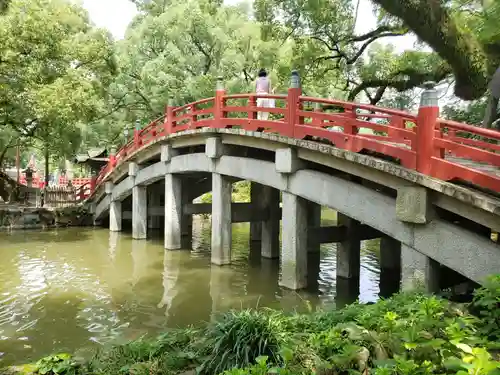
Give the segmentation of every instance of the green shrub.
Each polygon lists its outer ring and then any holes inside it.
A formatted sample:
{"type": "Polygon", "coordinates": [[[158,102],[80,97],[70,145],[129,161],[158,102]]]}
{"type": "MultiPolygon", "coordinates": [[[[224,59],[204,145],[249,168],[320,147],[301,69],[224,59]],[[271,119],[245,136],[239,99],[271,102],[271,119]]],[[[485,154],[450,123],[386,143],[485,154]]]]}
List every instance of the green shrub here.
{"type": "Polygon", "coordinates": [[[444,358],[460,356],[460,350],[456,344],[466,343],[472,345],[484,342],[477,337],[476,327],[477,319],[440,298],[418,294],[399,294],[390,299],[380,301],[371,305],[352,304],[341,310],[312,314],[310,320],[294,319],[301,328],[308,332],[306,336],[306,354],[302,360],[304,366],[326,369],[335,373],[357,373],[366,367],[380,367],[377,373],[403,374],[438,373],[444,370],[444,358]]]}
{"type": "Polygon", "coordinates": [[[189,328],[182,330],[171,330],[153,339],[142,338],[128,343],[98,350],[90,362],[89,366],[91,373],[104,374],[108,375],[113,374],[125,374],[134,373],[135,375],[160,373],[164,374],[173,373],[178,370],[189,367],[193,362],[197,355],[193,340],[199,334],[194,330],[189,328]]]}
{"type": "Polygon", "coordinates": [[[42,375],[70,375],[77,374],[79,369],[80,365],[76,363],[70,354],[62,353],[45,357],[36,362],[35,366],[35,373],[42,375]]]}
{"type": "Polygon", "coordinates": [[[478,314],[480,318],[478,325],[481,333],[492,340],[496,340],[500,339],[500,275],[496,275],[488,278],[483,286],[475,291],[471,307],[471,312],[478,314]]]}
{"type": "Polygon", "coordinates": [[[247,367],[254,363],[259,356],[266,356],[272,365],[280,364],[282,360],[279,353],[285,342],[286,336],[284,318],[280,313],[267,310],[251,310],[233,311],[225,314],[217,321],[209,325],[206,331],[208,354],[198,370],[204,374],[217,374],[235,367],[247,367]]]}
{"type": "Polygon", "coordinates": [[[500,331],[497,310],[499,299],[500,277],[489,278],[485,286],[476,292],[473,303],[469,306],[454,304],[438,297],[419,294],[399,294],[371,305],[353,304],[339,310],[287,315],[269,309],[234,311],[225,314],[202,330],[187,329],[170,331],[154,339],[141,339],[119,346],[100,350],[92,361],[85,366],[76,364],[70,356],[49,356],[37,362],[36,371],[41,374],[145,375],[176,374],[198,367],[199,374],[214,375],[320,374],[325,375],[411,375],[450,374],[500,375],[498,356],[492,349],[500,331]],[[479,314],[480,318],[469,313],[467,306],[479,314]]]}
{"type": "Polygon", "coordinates": [[[272,367],[267,364],[268,357],[264,356],[256,357],[256,364],[252,366],[244,368],[234,368],[230,370],[225,371],[222,375],[269,375],[273,374],[280,375],[296,375],[296,373],[291,372],[291,370],[284,368],[276,367],[272,367]]]}

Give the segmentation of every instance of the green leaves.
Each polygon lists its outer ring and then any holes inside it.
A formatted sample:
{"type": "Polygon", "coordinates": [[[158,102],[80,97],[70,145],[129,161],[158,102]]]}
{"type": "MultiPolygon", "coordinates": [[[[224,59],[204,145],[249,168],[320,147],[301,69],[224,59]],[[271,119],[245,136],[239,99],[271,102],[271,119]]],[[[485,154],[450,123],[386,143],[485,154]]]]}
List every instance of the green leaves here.
{"type": "Polygon", "coordinates": [[[50,141],[53,151],[60,156],[68,156],[74,152],[79,145],[80,125],[89,122],[98,115],[101,106],[100,101],[114,70],[112,50],[112,41],[108,33],[102,30],[92,28],[84,10],[64,0],[12,0],[7,12],[0,17],[0,129],[12,129],[27,139],[43,143],[50,141]]]}
{"type": "Polygon", "coordinates": [[[78,366],[73,360],[71,355],[66,353],[62,353],[45,357],[36,362],[36,370],[33,372],[43,375],[71,375],[76,374],[78,366]]]}
{"type": "Polygon", "coordinates": [[[499,308],[500,304],[500,276],[496,275],[488,278],[482,287],[476,290],[474,294],[474,298],[470,308],[480,316],[479,327],[481,333],[494,340],[498,340],[500,337],[500,312],[499,308]]]}

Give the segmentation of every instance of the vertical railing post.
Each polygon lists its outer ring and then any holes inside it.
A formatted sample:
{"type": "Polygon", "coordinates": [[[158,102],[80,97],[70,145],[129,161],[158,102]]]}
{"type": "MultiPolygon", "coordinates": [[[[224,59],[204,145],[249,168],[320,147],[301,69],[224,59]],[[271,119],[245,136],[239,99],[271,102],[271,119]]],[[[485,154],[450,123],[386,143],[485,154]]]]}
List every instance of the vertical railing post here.
{"type": "MultiPolygon", "coordinates": [[[[317,118],[313,116],[311,121],[311,125],[321,127],[323,126],[324,122],[321,118],[317,118]]],[[[319,113],[323,112],[323,110],[321,104],[317,102],[314,102],[313,105],[313,112],[319,113]]]]}
{"type": "Polygon", "coordinates": [[[173,133],[174,129],[174,108],[175,110],[174,102],[172,97],[168,98],[168,103],[166,108],[165,127],[166,135],[169,135],[173,133]]]}
{"type": "Polygon", "coordinates": [[[214,103],[214,116],[215,128],[223,128],[222,119],[226,117],[224,109],[225,103],[224,97],[226,93],[223,82],[223,77],[219,76],[217,79],[215,96],[214,103]]]}
{"type": "MultiPolygon", "coordinates": [[[[82,185],[78,188],[75,189],[78,190],[78,201],[80,201],[80,202],[84,200],[85,199],[84,194],[84,189],[85,185],[82,185]]],[[[75,196],[75,201],[76,199],[76,194],[75,196]]]]}
{"type": "Polygon", "coordinates": [[[140,131],[141,125],[139,120],[137,120],[135,121],[134,132],[134,147],[135,149],[139,148],[141,144],[140,135],[140,131]]]}
{"type": "Polygon", "coordinates": [[[432,170],[432,158],[434,154],[434,134],[439,113],[438,97],[434,82],[426,82],[424,85],[425,89],[422,93],[417,119],[417,134],[416,138],[417,144],[416,151],[416,168],[418,172],[428,175],[430,175],[432,170]]]}
{"type": "Polygon", "coordinates": [[[303,123],[303,117],[302,119],[298,116],[298,112],[301,108],[300,97],[302,93],[300,77],[297,70],[293,70],[291,74],[290,85],[288,90],[286,116],[287,130],[287,134],[282,134],[293,138],[295,131],[295,126],[298,124],[303,123]]]}
{"type": "Polygon", "coordinates": [[[94,172],[91,173],[90,186],[90,194],[91,196],[94,192],[96,187],[98,175],[94,172]]]}
{"type": "Polygon", "coordinates": [[[150,133],[153,140],[155,140],[157,135],[157,132],[158,120],[155,120],[152,127],[151,128],[150,133]]]}
{"type": "Polygon", "coordinates": [[[195,129],[196,127],[197,115],[195,114],[197,110],[196,105],[197,104],[193,104],[189,109],[190,116],[189,125],[189,129],[195,129]]]}
{"type": "Polygon", "coordinates": [[[112,146],[110,151],[109,160],[108,165],[109,163],[109,168],[108,173],[115,167],[116,163],[116,147],[114,146],[112,146]]]}
{"type": "MultiPolygon", "coordinates": [[[[250,95],[249,98],[247,105],[251,108],[255,108],[257,105],[257,97],[254,95],[250,95]]],[[[247,114],[248,115],[248,119],[253,120],[257,119],[257,111],[254,110],[254,111],[249,110],[247,114]]]]}

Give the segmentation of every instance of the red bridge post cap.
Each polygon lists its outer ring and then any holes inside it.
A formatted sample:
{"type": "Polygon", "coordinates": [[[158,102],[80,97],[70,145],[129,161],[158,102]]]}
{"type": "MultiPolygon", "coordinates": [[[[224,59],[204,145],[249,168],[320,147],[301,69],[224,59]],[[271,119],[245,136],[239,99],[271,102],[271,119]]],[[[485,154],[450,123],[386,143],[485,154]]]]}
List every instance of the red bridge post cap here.
{"type": "Polygon", "coordinates": [[[300,77],[298,71],[294,69],[291,73],[290,88],[300,88],[301,86],[300,77]]]}
{"type": "Polygon", "coordinates": [[[421,97],[420,104],[420,108],[427,107],[437,107],[439,106],[438,101],[438,93],[435,87],[436,87],[436,83],[432,81],[428,81],[423,84],[424,91],[422,92],[421,97]]]}
{"type": "Polygon", "coordinates": [[[216,90],[224,90],[223,78],[222,76],[218,76],[217,79],[216,86],[216,90]]]}

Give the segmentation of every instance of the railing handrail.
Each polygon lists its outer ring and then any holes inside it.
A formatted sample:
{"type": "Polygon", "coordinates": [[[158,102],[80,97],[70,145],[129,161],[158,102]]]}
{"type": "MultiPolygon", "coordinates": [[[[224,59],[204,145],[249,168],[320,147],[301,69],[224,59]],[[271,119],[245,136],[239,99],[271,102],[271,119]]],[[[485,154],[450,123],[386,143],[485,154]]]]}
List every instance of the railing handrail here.
{"type": "Polygon", "coordinates": [[[454,130],[462,131],[472,133],[480,136],[485,137],[492,139],[500,140],[500,132],[490,129],[483,128],[450,120],[444,119],[439,118],[438,120],[441,125],[445,126],[454,130]]]}
{"type": "Polygon", "coordinates": [[[444,119],[438,118],[439,106],[435,105],[421,107],[417,115],[400,110],[334,99],[319,98],[301,95],[301,88],[290,88],[287,95],[252,93],[228,94],[222,89],[218,89],[215,96],[195,101],[178,107],[168,105],[165,115],[153,120],[143,129],[135,133],[134,139],[124,144],[115,155],[110,155],[110,161],[101,170],[96,179],[96,185],[101,184],[116,165],[127,159],[128,155],[149,143],[155,137],[164,136],[184,130],[205,127],[223,128],[233,126],[238,126],[252,130],[259,129],[278,133],[285,136],[298,138],[313,137],[328,139],[337,147],[356,152],[366,149],[387,155],[399,160],[403,166],[433,177],[445,180],[464,179],[491,190],[500,192],[500,177],[492,175],[478,169],[473,169],[445,160],[445,153],[455,153],[461,157],[468,157],[479,162],[488,162],[496,167],[500,167],[500,155],[495,147],[484,147],[481,142],[461,141],[456,135],[449,137],[443,133],[443,128],[464,132],[500,141],[500,132],[444,119]],[[322,106],[311,111],[303,110],[301,104],[305,102],[317,103],[345,108],[343,112],[322,112],[322,106]],[[274,108],[256,107],[256,98],[286,100],[286,107],[274,108]],[[259,119],[256,112],[265,112],[283,117],[279,120],[273,119],[259,119]],[[246,105],[226,104],[231,99],[247,99],[246,105]],[[232,112],[247,113],[247,117],[233,117],[226,115],[232,112]],[[358,128],[370,128],[372,133],[359,133],[358,128]],[[197,108],[197,106],[211,102],[212,106],[208,108],[197,108]],[[370,113],[360,113],[355,110],[364,110],[370,113]],[[448,167],[451,162],[453,168],[448,167]]]}
{"type": "Polygon", "coordinates": [[[210,98],[206,98],[189,103],[181,106],[175,107],[174,108],[174,113],[180,112],[189,108],[190,107],[194,107],[194,106],[202,104],[207,103],[215,99],[215,97],[208,97],[210,98]]]}
{"type": "Polygon", "coordinates": [[[388,108],[380,107],[372,105],[352,102],[345,101],[334,99],[318,98],[306,96],[300,96],[301,101],[306,101],[319,103],[326,104],[331,104],[343,107],[350,106],[369,111],[383,113],[387,114],[406,118],[416,120],[417,116],[413,114],[400,110],[388,108]]]}

